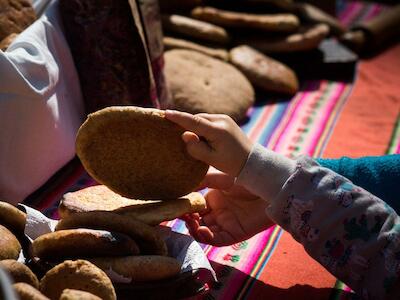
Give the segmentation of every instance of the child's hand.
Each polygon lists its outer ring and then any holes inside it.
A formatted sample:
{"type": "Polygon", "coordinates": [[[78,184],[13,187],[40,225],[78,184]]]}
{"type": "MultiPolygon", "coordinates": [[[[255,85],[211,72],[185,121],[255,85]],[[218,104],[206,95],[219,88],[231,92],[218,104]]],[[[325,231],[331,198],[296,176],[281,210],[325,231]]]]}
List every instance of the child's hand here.
{"type": "Polygon", "coordinates": [[[181,126],[187,130],[181,137],[187,145],[188,152],[195,158],[213,166],[221,171],[234,177],[238,176],[246,161],[252,147],[252,143],[232,119],[226,115],[202,114],[193,115],[188,113],[167,110],[165,115],[167,119],[181,126]]]}
{"type": "Polygon", "coordinates": [[[275,224],[265,215],[265,210],[268,204],[267,202],[253,195],[242,187],[234,185],[233,178],[228,175],[221,173],[208,173],[203,183],[209,187],[216,188],[210,190],[205,196],[207,203],[208,210],[200,215],[198,213],[187,215],[182,218],[185,221],[190,233],[197,241],[217,246],[223,246],[230,245],[245,240],[275,224]]]}
{"type": "Polygon", "coordinates": [[[197,189],[200,190],[205,188],[216,189],[226,192],[229,192],[230,195],[234,195],[235,197],[239,197],[244,200],[255,200],[259,198],[259,197],[253,194],[247,190],[243,187],[235,184],[235,178],[225,173],[219,171],[212,167],[210,167],[206,175],[200,184],[197,189]]]}

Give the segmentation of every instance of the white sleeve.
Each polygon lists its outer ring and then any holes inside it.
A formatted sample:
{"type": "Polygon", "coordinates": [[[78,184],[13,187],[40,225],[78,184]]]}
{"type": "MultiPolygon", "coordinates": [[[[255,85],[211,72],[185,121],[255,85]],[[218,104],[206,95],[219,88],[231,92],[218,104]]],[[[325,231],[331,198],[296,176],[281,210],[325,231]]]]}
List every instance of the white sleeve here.
{"type": "Polygon", "coordinates": [[[322,167],[309,157],[302,157],[294,161],[256,145],[253,149],[244,168],[237,179],[237,183],[269,202],[266,214],[284,229],[291,233],[293,237],[303,245],[308,254],[320,263],[335,276],[344,282],[365,299],[385,299],[390,295],[400,293],[399,277],[400,271],[400,219],[396,212],[383,201],[361,188],[352,184],[349,180],[328,169],[322,167]]]}

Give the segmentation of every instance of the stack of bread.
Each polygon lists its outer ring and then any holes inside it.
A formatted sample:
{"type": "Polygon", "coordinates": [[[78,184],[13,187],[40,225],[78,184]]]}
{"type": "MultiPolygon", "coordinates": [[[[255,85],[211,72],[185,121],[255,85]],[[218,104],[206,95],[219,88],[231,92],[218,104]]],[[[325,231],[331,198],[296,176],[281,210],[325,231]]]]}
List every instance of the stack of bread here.
{"type": "Polygon", "coordinates": [[[312,5],[286,0],[256,0],[244,1],[216,0],[160,0],[164,35],[165,57],[165,74],[172,96],[170,107],[193,113],[203,112],[228,114],[237,121],[244,118],[247,110],[254,101],[254,91],[252,86],[265,92],[292,96],[298,91],[299,85],[296,73],[288,66],[274,58],[274,54],[306,52],[317,48],[320,43],[331,31],[335,34],[343,33],[344,29],[337,20],[312,5]]]}
{"type": "Polygon", "coordinates": [[[36,299],[76,299],[116,299],[117,292],[114,287],[161,281],[176,278],[181,271],[181,263],[170,254],[158,227],[161,222],[174,219],[187,213],[200,212],[206,209],[206,201],[200,193],[193,192],[205,175],[208,169],[207,165],[190,157],[181,138],[184,129],[165,119],[163,110],[133,107],[110,107],[91,114],[81,127],[78,133],[76,143],[77,153],[88,173],[101,184],[65,194],[59,206],[60,219],[57,224],[54,231],[39,236],[30,244],[30,255],[37,266],[45,269],[44,275],[40,280],[25,266],[17,262],[21,247],[15,235],[23,235],[26,219],[26,215],[7,203],[0,207],[0,219],[7,227],[0,226],[0,259],[14,259],[1,261],[0,266],[9,271],[16,282],[15,289],[22,299],[29,299],[23,293],[37,294],[36,299]],[[20,280],[14,270],[18,273],[27,273],[23,277],[30,280],[20,280]],[[76,296],[83,291],[94,295],[83,294],[76,296]]]}

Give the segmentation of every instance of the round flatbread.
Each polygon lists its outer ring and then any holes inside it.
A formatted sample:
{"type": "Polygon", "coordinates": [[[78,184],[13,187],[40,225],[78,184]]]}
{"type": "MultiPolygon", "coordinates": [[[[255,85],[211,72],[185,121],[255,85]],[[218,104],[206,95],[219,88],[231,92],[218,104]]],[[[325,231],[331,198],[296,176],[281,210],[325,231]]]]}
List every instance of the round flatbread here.
{"type": "Polygon", "coordinates": [[[190,18],[180,15],[162,15],[162,25],[164,30],[175,33],[184,35],[191,38],[199,39],[204,40],[209,42],[227,44],[230,40],[230,36],[224,28],[205,22],[190,18]]]}
{"type": "Polygon", "coordinates": [[[21,246],[18,240],[13,233],[12,233],[5,227],[1,225],[0,226],[0,260],[9,259],[18,259],[21,250],[21,246]]]}
{"type": "Polygon", "coordinates": [[[230,60],[237,68],[241,70],[254,85],[264,90],[286,94],[293,95],[297,92],[299,85],[297,77],[294,71],[287,66],[280,62],[267,56],[260,52],[246,45],[241,45],[230,50],[230,60]]]}
{"type": "Polygon", "coordinates": [[[270,32],[294,32],[299,26],[300,22],[297,16],[289,13],[283,14],[254,14],[223,10],[212,7],[202,6],[204,7],[197,7],[192,10],[191,14],[194,18],[198,19],[229,28],[229,27],[238,28],[238,27],[258,29],[270,32]]]}
{"type": "Polygon", "coordinates": [[[121,277],[125,278],[126,282],[138,282],[155,281],[173,277],[179,274],[181,269],[181,265],[179,261],[172,257],[160,256],[129,256],[125,257],[106,257],[89,259],[90,261],[106,272],[111,278],[114,274],[114,280],[120,282],[124,280],[121,277]]]}
{"type": "Polygon", "coordinates": [[[4,51],[8,50],[7,49],[16,38],[19,35],[15,33],[12,33],[6,37],[2,40],[0,42],[0,50],[4,51]]]}
{"type": "Polygon", "coordinates": [[[329,31],[329,27],[325,24],[315,24],[317,25],[304,26],[300,28],[298,32],[282,37],[267,37],[247,36],[238,37],[234,40],[236,44],[246,44],[262,52],[269,53],[288,53],[300,51],[309,51],[317,48],[324,38],[328,37],[329,31]]]}
{"type": "Polygon", "coordinates": [[[7,36],[12,33],[19,33],[21,32],[36,20],[36,16],[34,8],[32,6],[32,2],[27,0],[0,0],[1,9],[0,28],[0,40],[4,39],[7,36]]]}
{"type": "Polygon", "coordinates": [[[157,202],[153,200],[148,201],[129,199],[122,196],[114,192],[104,185],[97,185],[64,194],[59,206],[59,214],[62,219],[67,217],[74,213],[92,211],[112,211],[118,208],[126,206],[157,202]]]}
{"type": "Polygon", "coordinates": [[[117,193],[129,198],[146,200],[151,199],[173,199],[187,194],[195,189],[204,177],[209,166],[193,158],[187,153],[186,148],[181,136],[185,130],[181,127],[167,120],[163,111],[155,109],[132,107],[109,107],[89,115],[87,119],[79,130],[76,141],[77,154],[88,173],[95,179],[117,193]]]}
{"type": "Polygon", "coordinates": [[[135,255],[139,253],[138,247],[132,239],[124,234],[100,230],[82,229],[73,229],[69,230],[64,230],[48,233],[40,236],[32,242],[32,249],[33,255],[43,260],[56,261],[67,258],[91,257],[108,255],[108,256],[135,255]]]}
{"type": "Polygon", "coordinates": [[[32,286],[28,284],[23,282],[20,282],[15,284],[14,283],[13,287],[18,296],[20,300],[50,300],[38,290],[32,286]]]}
{"type": "Polygon", "coordinates": [[[0,268],[6,270],[11,277],[15,283],[22,282],[26,283],[36,288],[37,290],[39,287],[39,282],[35,274],[25,265],[15,260],[9,259],[5,260],[1,260],[0,263],[0,268]]]}
{"type": "Polygon", "coordinates": [[[212,57],[220,59],[224,61],[227,61],[229,57],[228,51],[222,48],[218,48],[207,46],[206,46],[186,40],[172,37],[164,37],[163,42],[165,50],[178,49],[184,49],[193,50],[204,54],[212,57]]]}
{"type": "Polygon", "coordinates": [[[60,202],[59,211],[61,218],[66,218],[74,213],[92,211],[110,211],[133,218],[149,225],[156,225],[164,221],[172,220],[185,214],[190,213],[203,212],[206,208],[206,201],[201,193],[195,192],[189,194],[183,197],[177,199],[165,201],[151,201],[131,200],[123,197],[115,193],[103,185],[98,185],[65,194],[60,202]]]}
{"type": "Polygon", "coordinates": [[[84,212],[73,214],[59,221],[56,227],[56,231],[61,230],[80,228],[98,229],[122,233],[128,235],[138,243],[141,254],[164,255],[164,256],[168,254],[167,247],[165,243],[155,229],[155,228],[144,223],[136,220],[127,216],[117,214],[112,212],[102,211],[93,211],[89,212],[84,212]]]}
{"type": "Polygon", "coordinates": [[[15,234],[20,235],[24,233],[26,221],[26,214],[14,206],[6,202],[4,202],[0,201],[0,224],[6,227],[15,234]]]}
{"type": "Polygon", "coordinates": [[[95,295],[94,295],[91,293],[83,291],[70,289],[65,289],[62,293],[59,299],[60,300],[100,300],[102,299],[95,295]]]}
{"type": "Polygon", "coordinates": [[[246,115],[247,110],[253,105],[255,98],[254,90],[252,86],[245,76],[232,65],[205,55],[196,51],[177,49],[165,52],[165,76],[172,95],[171,108],[195,114],[196,113],[226,114],[238,121],[242,120],[246,115]]]}
{"type": "Polygon", "coordinates": [[[74,261],[68,260],[56,266],[47,272],[40,282],[40,290],[47,296],[52,299],[59,299],[60,296],[65,289],[73,289],[85,291],[93,294],[104,300],[116,300],[116,294],[113,286],[110,280],[103,271],[88,261],[82,260],[78,260],[74,261]]]}

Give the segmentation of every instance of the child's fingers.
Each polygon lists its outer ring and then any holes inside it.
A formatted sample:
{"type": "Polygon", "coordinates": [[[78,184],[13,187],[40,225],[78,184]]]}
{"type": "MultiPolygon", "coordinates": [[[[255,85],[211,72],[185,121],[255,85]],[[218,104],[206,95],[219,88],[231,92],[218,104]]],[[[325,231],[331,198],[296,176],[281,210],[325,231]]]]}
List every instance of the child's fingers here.
{"type": "Polygon", "coordinates": [[[208,173],[200,184],[200,187],[204,188],[206,187],[210,188],[223,190],[227,190],[231,189],[234,184],[234,178],[224,173],[220,172],[216,172],[212,173],[208,173]]]}
{"type": "Polygon", "coordinates": [[[200,225],[198,221],[190,218],[186,218],[188,219],[185,219],[186,226],[190,232],[195,231],[197,231],[200,225]]]}
{"type": "Polygon", "coordinates": [[[214,234],[208,227],[204,226],[200,226],[197,230],[195,234],[195,239],[202,243],[206,243],[212,245],[214,245],[214,234]]]}
{"type": "Polygon", "coordinates": [[[224,246],[231,245],[233,240],[234,240],[232,236],[227,232],[223,231],[222,232],[220,228],[212,227],[200,226],[194,234],[195,239],[199,241],[200,242],[216,246],[224,246]]]}
{"type": "Polygon", "coordinates": [[[183,141],[187,144],[190,143],[196,143],[200,141],[200,139],[195,133],[188,131],[187,131],[183,133],[182,136],[183,141]]]}
{"type": "Polygon", "coordinates": [[[212,122],[221,121],[221,120],[225,120],[227,119],[227,115],[221,114],[213,114],[203,113],[199,113],[195,115],[198,116],[202,118],[206,119],[212,122]]]}
{"type": "Polygon", "coordinates": [[[189,154],[194,158],[204,162],[208,164],[211,164],[211,159],[212,151],[209,145],[205,142],[201,140],[196,140],[192,135],[187,132],[185,132],[182,136],[182,138],[186,144],[186,147],[189,154]]]}
{"type": "Polygon", "coordinates": [[[206,119],[212,122],[220,119],[220,115],[216,114],[201,113],[197,113],[199,114],[196,114],[196,116],[206,119]]]}
{"type": "Polygon", "coordinates": [[[207,138],[210,133],[210,129],[212,129],[212,125],[210,121],[204,118],[198,116],[183,112],[171,110],[166,110],[165,114],[165,118],[177,124],[186,129],[206,138],[207,138]]]}

